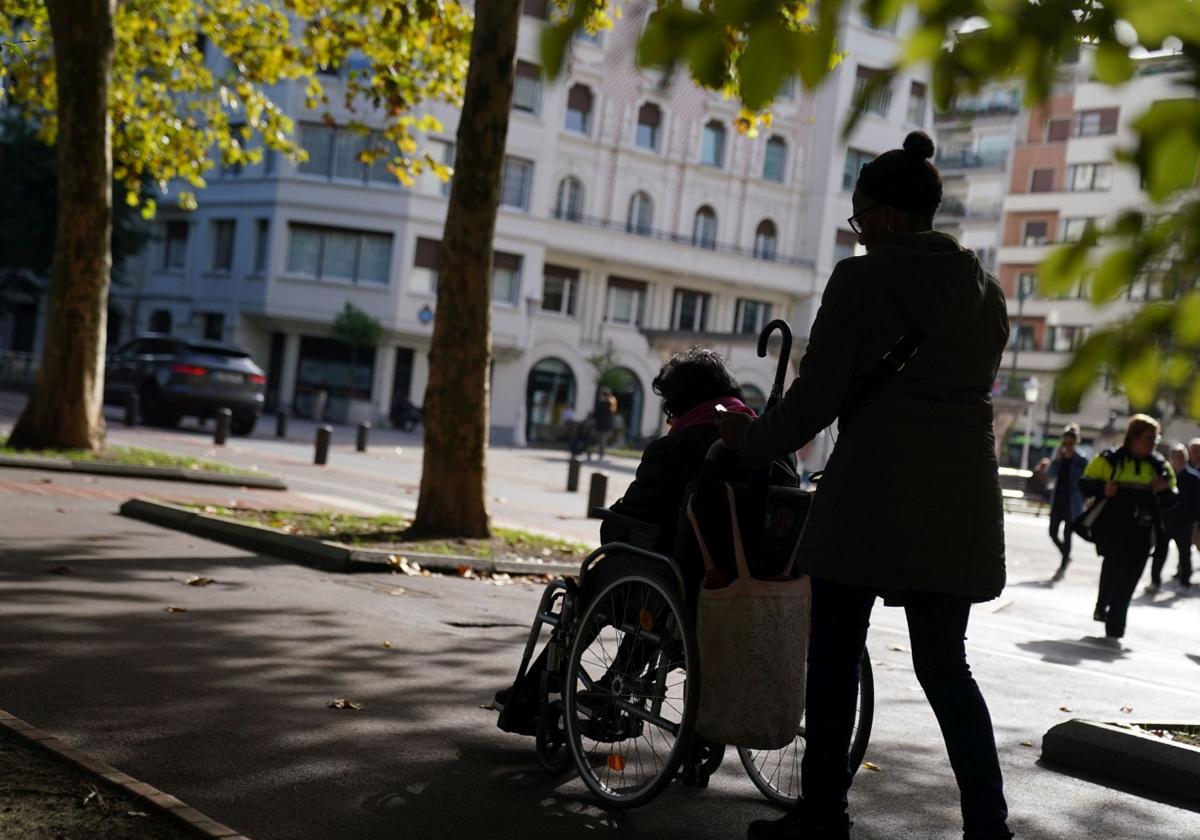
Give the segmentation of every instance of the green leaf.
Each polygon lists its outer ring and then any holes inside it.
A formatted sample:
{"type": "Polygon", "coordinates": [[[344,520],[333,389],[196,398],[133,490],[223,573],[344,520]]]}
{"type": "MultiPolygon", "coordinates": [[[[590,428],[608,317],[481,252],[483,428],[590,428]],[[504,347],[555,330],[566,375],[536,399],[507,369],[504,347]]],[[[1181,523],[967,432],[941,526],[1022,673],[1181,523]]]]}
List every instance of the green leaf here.
{"type": "Polygon", "coordinates": [[[1126,391],[1132,406],[1147,406],[1152,405],[1157,395],[1162,369],[1162,358],[1157,348],[1151,347],[1146,349],[1120,369],[1119,378],[1126,391]]]}
{"type": "Polygon", "coordinates": [[[1175,311],[1174,332],[1179,342],[1186,346],[1194,346],[1200,343],[1200,292],[1193,291],[1182,298],[1179,302],[1175,311]]]}
{"type": "Polygon", "coordinates": [[[1196,182],[1197,168],[1200,163],[1200,146],[1195,135],[1182,127],[1169,133],[1154,143],[1148,167],[1147,192],[1154,201],[1163,202],[1175,192],[1193,187],[1196,182]]]}
{"type": "Polygon", "coordinates": [[[747,45],[737,63],[741,97],[746,107],[755,112],[769,105],[790,71],[787,63],[779,60],[780,56],[792,54],[794,41],[789,32],[775,21],[759,25],[751,30],[747,45]]]}
{"type": "Polygon", "coordinates": [[[1086,235],[1078,242],[1059,246],[1050,252],[1040,265],[1038,278],[1044,292],[1050,294],[1060,294],[1069,292],[1076,288],[1083,274],[1091,248],[1091,244],[1086,235]]]}
{"type": "Polygon", "coordinates": [[[1107,302],[1113,300],[1132,283],[1137,273],[1138,261],[1128,249],[1123,248],[1112,252],[1100,263],[1092,280],[1091,291],[1092,300],[1097,303],[1107,302]]]}
{"type": "Polygon", "coordinates": [[[566,25],[560,25],[545,26],[541,34],[540,45],[540,54],[543,71],[547,79],[556,79],[564,66],[568,46],[573,36],[572,29],[566,25]]]}
{"type": "Polygon", "coordinates": [[[914,64],[931,60],[937,57],[941,51],[945,40],[945,31],[943,27],[930,25],[919,28],[910,36],[904,47],[903,61],[907,64],[914,64]]]}
{"type": "Polygon", "coordinates": [[[1135,67],[1134,63],[1126,47],[1114,40],[1104,40],[1098,47],[1095,54],[1095,65],[1097,78],[1102,82],[1109,85],[1116,85],[1126,81],[1132,77],[1135,67]]]}

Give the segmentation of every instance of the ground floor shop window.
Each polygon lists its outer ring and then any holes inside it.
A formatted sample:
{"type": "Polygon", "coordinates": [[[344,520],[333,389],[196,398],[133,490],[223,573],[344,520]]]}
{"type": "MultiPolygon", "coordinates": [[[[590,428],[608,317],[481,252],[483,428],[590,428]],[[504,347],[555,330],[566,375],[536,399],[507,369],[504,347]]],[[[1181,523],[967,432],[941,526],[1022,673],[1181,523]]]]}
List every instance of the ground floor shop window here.
{"type": "Polygon", "coordinates": [[[576,386],[574,374],[565,362],[556,358],[546,358],[534,365],[528,377],[526,397],[526,439],[529,443],[550,442],[567,439],[576,420],[574,413],[576,386]]]}
{"type": "Polygon", "coordinates": [[[350,400],[371,400],[376,351],[372,349],[360,348],[356,354],[344,343],[329,338],[306,336],[301,338],[294,404],[295,412],[298,416],[312,417],[318,392],[327,392],[327,400],[323,419],[332,422],[346,422],[350,400]]]}

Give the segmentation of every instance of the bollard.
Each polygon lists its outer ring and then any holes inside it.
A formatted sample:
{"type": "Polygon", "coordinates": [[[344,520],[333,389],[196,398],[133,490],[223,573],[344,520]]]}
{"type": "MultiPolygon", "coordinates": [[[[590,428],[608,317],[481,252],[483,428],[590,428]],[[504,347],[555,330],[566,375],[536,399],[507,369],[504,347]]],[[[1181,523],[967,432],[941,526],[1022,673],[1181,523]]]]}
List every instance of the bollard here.
{"type": "Polygon", "coordinates": [[[229,434],[232,420],[232,411],[227,408],[217,410],[214,434],[214,445],[224,445],[229,434]]]}
{"type": "Polygon", "coordinates": [[[286,410],[282,407],[278,409],[276,417],[276,428],[275,435],[279,438],[286,438],[288,421],[286,410]]]}
{"type": "Polygon", "coordinates": [[[579,479],[582,463],[577,457],[573,456],[569,459],[568,468],[568,472],[566,490],[568,492],[577,492],[579,483],[579,479]]]}
{"type": "Polygon", "coordinates": [[[140,408],[140,399],[138,393],[133,393],[128,396],[125,405],[125,409],[124,424],[129,427],[136,426],[140,408]]]}
{"type": "Polygon", "coordinates": [[[371,427],[371,423],[367,421],[362,421],[358,427],[356,441],[356,448],[358,452],[367,452],[369,434],[371,427]]]}
{"type": "Polygon", "coordinates": [[[316,431],[315,452],[314,463],[317,465],[326,465],[328,458],[328,451],[330,446],[332,431],[332,427],[328,425],[320,425],[316,431]]]}
{"type": "Polygon", "coordinates": [[[591,475],[589,489],[587,508],[587,516],[590,518],[599,518],[592,512],[597,508],[603,508],[606,506],[607,484],[607,475],[602,472],[596,472],[591,475]]]}

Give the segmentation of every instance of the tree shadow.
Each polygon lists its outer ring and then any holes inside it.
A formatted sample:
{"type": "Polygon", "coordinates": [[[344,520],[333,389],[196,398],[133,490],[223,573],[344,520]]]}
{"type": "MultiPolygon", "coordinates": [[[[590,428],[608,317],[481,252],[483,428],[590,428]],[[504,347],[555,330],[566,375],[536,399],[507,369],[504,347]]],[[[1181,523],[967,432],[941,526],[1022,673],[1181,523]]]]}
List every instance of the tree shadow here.
{"type": "Polygon", "coordinates": [[[1017,643],[1018,648],[1041,656],[1044,661],[1058,664],[1075,665],[1087,661],[1116,662],[1128,656],[1129,651],[1122,647],[1117,647],[1100,637],[1084,636],[1079,639],[1041,640],[1017,643]]]}
{"type": "Polygon", "coordinates": [[[1200,803],[1163,794],[1145,787],[1129,784],[1085,771],[1061,765],[1056,762],[1039,759],[1036,763],[1038,767],[1091,784],[1098,785],[1114,791],[1119,791],[1141,799],[1200,814],[1200,803]]]}

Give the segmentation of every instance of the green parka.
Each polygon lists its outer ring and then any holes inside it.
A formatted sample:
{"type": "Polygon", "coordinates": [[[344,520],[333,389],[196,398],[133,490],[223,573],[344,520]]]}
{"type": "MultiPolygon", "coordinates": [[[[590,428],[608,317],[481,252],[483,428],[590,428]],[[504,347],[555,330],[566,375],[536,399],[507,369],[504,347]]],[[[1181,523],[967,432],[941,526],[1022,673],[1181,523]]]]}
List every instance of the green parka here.
{"type": "Polygon", "coordinates": [[[817,490],[799,548],[798,568],[818,578],[893,592],[942,592],[982,601],[998,597],[1005,584],[1003,517],[994,442],[991,391],[1009,331],[1004,295],[995,278],[951,236],[934,231],[892,235],[867,255],[841,260],[829,280],[796,378],[777,408],[747,428],[737,446],[750,464],[764,464],[774,455],[799,449],[834,421],[857,387],[901,335],[915,327],[925,336],[917,354],[902,371],[890,379],[846,422],[840,422],[837,441],[817,490]]]}

